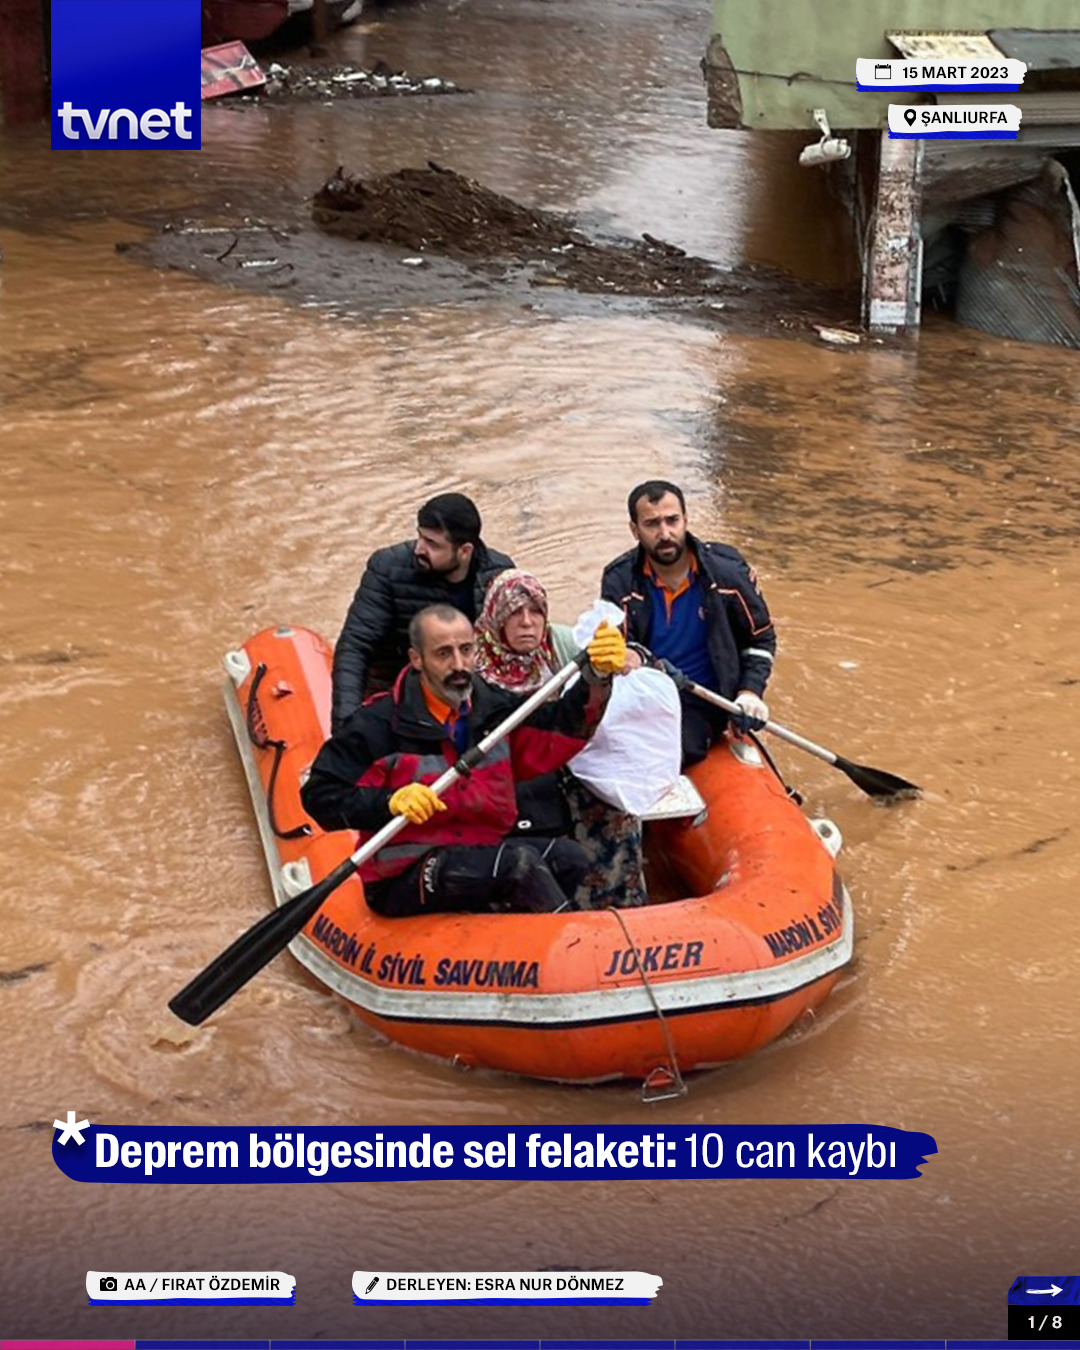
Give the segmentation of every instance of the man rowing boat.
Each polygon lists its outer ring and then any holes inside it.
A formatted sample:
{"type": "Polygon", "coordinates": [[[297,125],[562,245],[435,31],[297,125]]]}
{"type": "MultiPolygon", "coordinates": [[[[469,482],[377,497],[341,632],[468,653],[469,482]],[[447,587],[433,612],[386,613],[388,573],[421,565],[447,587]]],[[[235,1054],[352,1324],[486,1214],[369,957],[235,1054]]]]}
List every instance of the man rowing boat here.
{"type": "Polygon", "coordinates": [[[518,817],[515,783],[551,772],[567,762],[590,736],[606,707],[611,677],[625,665],[626,645],[618,630],[602,623],[588,645],[584,676],[562,697],[543,704],[440,799],[430,786],[523,701],[521,697],[499,690],[474,675],[476,652],[473,625],[463,613],[445,604],[423,608],[410,623],[409,665],[399,676],[391,692],[372,697],[319,751],[301,795],[305,809],[324,830],[354,829],[369,837],[395,816],[404,816],[410,824],[360,868],[369,905],[381,914],[397,917],[441,911],[505,909],[545,912],[570,906],[588,865],[580,846],[564,836],[511,837],[518,817]]]}

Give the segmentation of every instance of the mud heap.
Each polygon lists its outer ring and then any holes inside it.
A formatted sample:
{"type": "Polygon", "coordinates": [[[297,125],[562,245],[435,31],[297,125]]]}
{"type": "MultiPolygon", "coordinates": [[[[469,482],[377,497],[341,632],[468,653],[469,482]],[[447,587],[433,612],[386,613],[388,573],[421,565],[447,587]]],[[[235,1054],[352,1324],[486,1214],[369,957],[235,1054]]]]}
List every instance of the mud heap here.
{"type": "Polygon", "coordinates": [[[327,232],[352,239],[397,245],[418,253],[432,251],[475,265],[525,268],[533,285],[561,285],[585,292],[651,296],[705,295],[722,291],[725,275],[704,259],[687,256],[683,250],[644,234],[640,242],[601,243],[588,239],[570,217],[525,206],[451,170],[429,161],[425,169],[408,168],[367,180],[345,176],[340,168],[313,198],[313,221],[327,232]]]}

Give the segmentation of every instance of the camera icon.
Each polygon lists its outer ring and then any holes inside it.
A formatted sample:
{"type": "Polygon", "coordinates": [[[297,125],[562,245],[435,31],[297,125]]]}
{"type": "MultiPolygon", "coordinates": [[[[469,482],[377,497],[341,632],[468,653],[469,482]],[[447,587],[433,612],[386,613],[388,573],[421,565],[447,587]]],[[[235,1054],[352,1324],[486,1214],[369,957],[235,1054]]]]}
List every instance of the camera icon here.
{"type": "Polygon", "coordinates": [[[116,1276],[101,1276],[99,1283],[99,1292],[116,1292],[118,1289],[118,1281],[116,1276]]]}

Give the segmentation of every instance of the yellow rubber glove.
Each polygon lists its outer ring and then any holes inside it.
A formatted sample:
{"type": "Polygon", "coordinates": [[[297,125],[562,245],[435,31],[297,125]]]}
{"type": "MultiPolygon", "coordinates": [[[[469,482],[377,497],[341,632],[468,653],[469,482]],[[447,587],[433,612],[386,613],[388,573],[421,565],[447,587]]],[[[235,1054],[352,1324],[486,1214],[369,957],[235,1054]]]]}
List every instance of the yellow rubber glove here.
{"type": "Polygon", "coordinates": [[[427,784],[413,783],[400,788],[391,795],[389,802],[389,809],[392,815],[403,815],[414,825],[424,824],[438,811],[446,811],[446,805],[427,784]]]}
{"type": "Polygon", "coordinates": [[[614,675],[622,671],[626,661],[627,651],[626,642],[621,632],[605,621],[596,630],[586,649],[590,664],[597,673],[604,676],[614,675]]]}

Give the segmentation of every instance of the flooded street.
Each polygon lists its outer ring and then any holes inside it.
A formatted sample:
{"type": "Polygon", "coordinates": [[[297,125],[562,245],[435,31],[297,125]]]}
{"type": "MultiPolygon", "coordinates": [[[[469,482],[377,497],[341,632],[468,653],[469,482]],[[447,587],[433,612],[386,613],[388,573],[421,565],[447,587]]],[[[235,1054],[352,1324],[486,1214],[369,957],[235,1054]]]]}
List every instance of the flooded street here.
{"type": "Polygon", "coordinates": [[[401,295],[378,306],[308,296],[150,267],[114,245],[146,242],[164,223],[297,225],[334,169],[368,176],[434,160],[529,205],[574,213],[591,232],[633,239],[645,232],[724,266],[788,267],[801,284],[851,281],[842,221],[821,177],[795,166],[800,140],[708,130],[699,65],[708,12],[688,0],[421,2],[389,6],[332,39],[333,60],[442,76],[471,92],[437,97],[205,108],[201,153],[52,153],[45,128],[0,131],[0,569],[0,797],[9,826],[0,842],[0,1201],[6,1218],[0,1296],[5,1337],[1004,1337],[1007,1287],[1018,1275],[1077,1271],[1078,887],[1080,396],[1076,352],[1008,342],[936,321],[910,346],[825,347],[806,326],[789,337],[593,296],[575,302],[478,284],[451,297],[401,268],[401,295]],[[417,504],[439,490],[466,490],[483,510],[485,538],[548,583],[556,618],[571,619],[595,594],[603,564],[628,545],[625,493],[648,476],[682,483],[695,532],[735,543],[757,566],[781,642],[769,703],[776,719],[848,758],[925,784],[924,800],[882,809],[826,764],[777,746],[784,773],[845,835],[839,864],[856,906],[856,959],[815,1020],[752,1059],[692,1078],[686,1099],[645,1107],[632,1084],[578,1090],[456,1070],[382,1043],[285,955],[200,1030],[173,1019],[166,1000],[270,905],[271,896],[246,787],[220,697],[222,654],[264,625],[300,623],[334,638],[369,551],[412,534],[417,504]],[[97,1124],[357,1125],[867,1122],[933,1134],[939,1148],[917,1181],[729,1181],[82,1187],[61,1175],[48,1153],[52,1121],[70,1108],[97,1124]],[[651,1308],[353,1308],[348,1284],[354,1268],[418,1270],[582,1268],[654,1271],[665,1283],[651,1308]],[[86,1269],[284,1270],[298,1279],[297,1308],[86,1308],[86,1269]]]}

